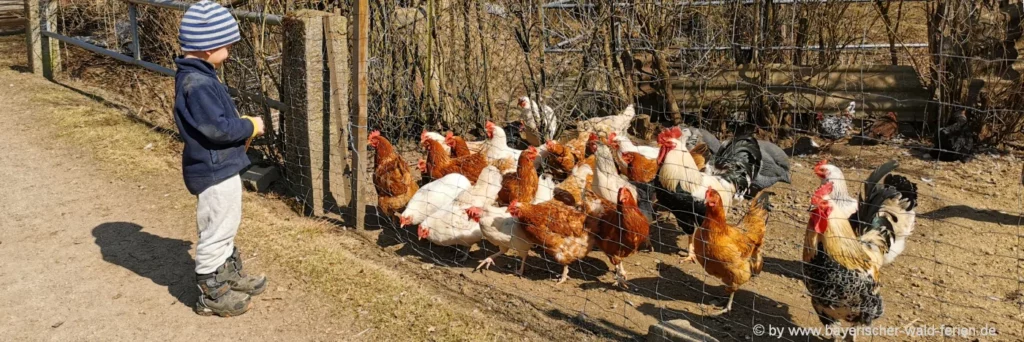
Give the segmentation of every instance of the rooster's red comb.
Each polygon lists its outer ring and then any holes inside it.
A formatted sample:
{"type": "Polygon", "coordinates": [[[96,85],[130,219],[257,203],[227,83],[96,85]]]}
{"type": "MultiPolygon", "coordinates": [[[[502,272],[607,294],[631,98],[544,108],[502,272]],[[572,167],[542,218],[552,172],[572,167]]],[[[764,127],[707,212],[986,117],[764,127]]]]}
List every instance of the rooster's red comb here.
{"type": "Polygon", "coordinates": [[[815,165],[814,170],[817,170],[824,166],[828,164],[828,160],[826,159],[822,159],[815,165]]]}
{"type": "Polygon", "coordinates": [[[489,129],[493,128],[495,126],[493,122],[489,121],[487,121],[486,124],[486,128],[489,129]]]}
{"type": "Polygon", "coordinates": [[[669,131],[672,138],[678,139],[682,137],[682,131],[680,127],[676,126],[673,126],[669,131]]]}
{"type": "Polygon", "coordinates": [[[372,139],[376,137],[380,137],[381,135],[381,134],[379,130],[374,130],[376,131],[371,132],[368,138],[368,139],[372,139]]]}

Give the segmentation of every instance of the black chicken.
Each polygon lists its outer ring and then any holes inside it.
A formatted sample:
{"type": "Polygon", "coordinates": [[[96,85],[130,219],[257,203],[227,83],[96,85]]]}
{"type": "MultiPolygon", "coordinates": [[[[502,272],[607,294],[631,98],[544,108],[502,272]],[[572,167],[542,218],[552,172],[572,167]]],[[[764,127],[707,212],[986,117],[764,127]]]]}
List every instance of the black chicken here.
{"type": "Polygon", "coordinates": [[[966,116],[966,111],[962,111],[952,118],[953,123],[938,130],[935,140],[934,148],[929,152],[932,157],[941,161],[961,161],[966,162],[970,160],[972,151],[977,138],[976,134],[971,128],[966,116]]]}

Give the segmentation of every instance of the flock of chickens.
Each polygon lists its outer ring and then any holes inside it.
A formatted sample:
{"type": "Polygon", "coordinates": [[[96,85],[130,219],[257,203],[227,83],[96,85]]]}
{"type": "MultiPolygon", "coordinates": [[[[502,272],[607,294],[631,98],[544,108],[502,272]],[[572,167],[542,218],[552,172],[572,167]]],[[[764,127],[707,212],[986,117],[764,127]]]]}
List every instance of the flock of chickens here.
{"type": "MultiPolygon", "coordinates": [[[[745,135],[721,143],[705,130],[677,126],[664,129],[657,137],[658,146],[635,145],[625,133],[636,113],[631,105],[619,114],[576,123],[578,137],[556,141],[557,123],[549,107],[539,111],[535,102],[525,97],[519,101],[523,134],[532,136],[536,144],[521,150],[510,147],[505,129],[487,121],[485,141],[468,142],[457,135],[423,131],[420,142],[426,156],[416,164],[426,185],[419,186],[408,164],[378,130],[370,134],[369,143],[376,151],[373,181],[379,198],[378,209],[382,215],[398,218],[401,226],[417,226],[418,237],[443,246],[469,246],[486,240],[500,249],[480,262],[476,269],[488,268],[497,257],[513,249],[522,260],[516,274],[523,275],[530,250],[536,247],[564,267],[558,283],[568,280],[569,265],[587,256],[595,247],[606,254],[614,268],[615,285],[626,286],[627,274],[621,261],[647,246],[652,222],[657,222],[658,212],[671,213],[680,229],[690,235],[687,260],[695,262],[725,283],[730,299],[718,315],[731,309],[734,292],[762,269],[762,250],[773,192],[761,191],[778,182],[790,183],[788,157],[777,145],[745,135]],[[734,207],[748,209],[737,225],[727,223],[726,212],[734,207]]],[[[880,269],[902,252],[915,223],[916,185],[903,176],[889,174],[898,166],[895,160],[884,164],[869,176],[859,197],[853,197],[839,168],[823,160],[813,168],[822,183],[811,197],[803,260],[806,287],[812,295],[812,304],[823,324],[832,325],[844,321],[866,326],[883,313],[879,290],[880,269]]]]}

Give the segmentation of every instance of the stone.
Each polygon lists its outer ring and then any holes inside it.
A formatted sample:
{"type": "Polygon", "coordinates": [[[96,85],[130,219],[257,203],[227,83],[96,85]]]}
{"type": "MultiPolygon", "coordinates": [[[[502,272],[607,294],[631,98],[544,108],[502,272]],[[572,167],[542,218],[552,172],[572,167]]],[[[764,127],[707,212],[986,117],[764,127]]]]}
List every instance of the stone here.
{"type": "Polygon", "coordinates": [[[258,192],[266,192],[272,183],[276,181],[280,178],[280,173],[276,166],[268,166],[264,167],[258,166],[251,167],[241,175],[242,182],[246,190],[258,192]]]}
{"type": "Polygon", "coordinates": [[[717,342],[717,339],[692,326],[689,321],[682,319],[677,319],[665,322],[660,322],[651,326],[648,333],[647,338],[647,342],[693,342],[710,341],[717,342]]]}

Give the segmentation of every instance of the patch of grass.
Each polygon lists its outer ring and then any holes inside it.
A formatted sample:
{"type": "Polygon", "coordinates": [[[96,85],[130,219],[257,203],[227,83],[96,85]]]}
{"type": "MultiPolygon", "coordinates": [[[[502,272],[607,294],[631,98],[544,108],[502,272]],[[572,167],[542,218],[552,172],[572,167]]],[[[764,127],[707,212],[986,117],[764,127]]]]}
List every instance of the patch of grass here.
{"type": "Polygon", "coordinates": [[[265,203],[274,200],[251,194],[246,196],[244,234],[239,235],[240,243],[258,247],[262,260],[274,260],[275,265],[287,269],[309,286],[326,295],[338,315],[354,317],[355,332],[373,328],[366,335],[373,340],[467,340],[471,341],[492,340],[514,336],[508,325],[496,324],[494,319],[457,303],[452,303],[444,296],[433,293],[393,270],[359,256],[352,251],[357,248],[365,248],[364,242],[342,235],[331,233],[333,226],[325,222],[303,219],[286,221],[270,207],[283,207],[282,203],[265,203]]]}
{"type": "Polygon", "coordinates": [[[174,151],[180,151],[181,143],[133,122],[120,111],[97,103],[59,87],[43,87],[32,94],[31,101],[47,111],[49,116],[56,125],[58,136],[62,142],[75,146],[83,147],[92,152],[93,157],[103,164],[120,166],[110,170],[119,177],[135,178],[180,171],[180,161],[172,159],[174,151]]]}

